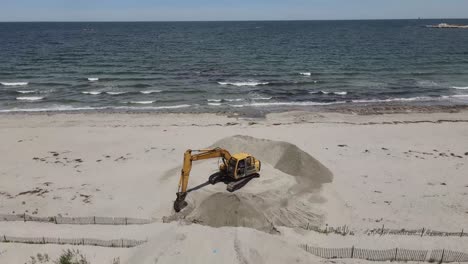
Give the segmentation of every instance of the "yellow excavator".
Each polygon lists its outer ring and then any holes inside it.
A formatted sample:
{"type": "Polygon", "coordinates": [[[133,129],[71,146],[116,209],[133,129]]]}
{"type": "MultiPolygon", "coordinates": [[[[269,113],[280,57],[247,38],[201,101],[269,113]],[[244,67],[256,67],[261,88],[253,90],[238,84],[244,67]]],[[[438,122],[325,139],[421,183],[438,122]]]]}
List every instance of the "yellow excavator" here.
{"type": "Polygon", "coordinates": [[[229,192],[233,192],[244,186],[246,184],[251,180],[260,176],[259,172],[261,168],[261,162],[250,154],[246,153],[240,153],[232,155],[227,150],[220,148],[213,148],[215,149],[187,150],[184,155],[184,160],[178,187],[177,198],[174,203],[174,211],[179,212],[188,205],[185,199],[188,192],[188,183],[193,161],[215,158],[221,158],[222,162],[219,167],[219,171],[209,177],[208,182],[211,184],[215,184],[222,181],[227,184],[227,189],[229,192]]]}

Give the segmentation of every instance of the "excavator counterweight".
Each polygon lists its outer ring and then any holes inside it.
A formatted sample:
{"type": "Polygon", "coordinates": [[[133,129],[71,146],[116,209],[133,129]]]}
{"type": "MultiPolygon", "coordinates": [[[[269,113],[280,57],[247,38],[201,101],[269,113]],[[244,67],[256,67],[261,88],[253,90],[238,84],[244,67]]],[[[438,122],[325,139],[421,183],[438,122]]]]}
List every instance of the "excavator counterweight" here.
{"type": "Polygon", "coordinates": [[[179,212],[188,205],[185,200],[188,193],[188,183],[193,161],[215,158],[222,158],[222,163],[219,168],[219,173],[212,175],[209,179],[209,183],[214,184],[218,182],[223,181],[227,183],[227,190],[231,192],[238,190],[254,178],[259,177],[259,173],[261,166],[261,162],[251,155],[247,153],[240,153],[232,155],[227,150],[220,148],[216,148],[212,149],[192,150],[187,150],[184,155],[184,160],[178,187],[177,197],[174,203],[174,211],[179,212]],[[196,152],[196,154],[191,153],[196,152]]]}

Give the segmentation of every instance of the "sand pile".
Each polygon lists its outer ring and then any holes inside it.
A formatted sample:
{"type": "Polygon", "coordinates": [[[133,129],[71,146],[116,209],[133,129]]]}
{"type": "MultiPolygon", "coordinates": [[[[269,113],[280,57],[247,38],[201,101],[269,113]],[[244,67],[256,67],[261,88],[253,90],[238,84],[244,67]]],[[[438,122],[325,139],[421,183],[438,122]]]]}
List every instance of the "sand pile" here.
{"type": "Polygon", "coordinates": [[[259,139],[246,136],[234,136],[217,141],[212,147],[223,147],[232,153],[243,152],[249,153],[262,161],[261,177],[251,181],[243,188],[233,193],[225,191],[220,191],[223,183],[218,183],[216,187],[210,186],[203,188],[204,194],[193,192],[189,194],[189,207],[178,214],[173,215],[166,219],[172,220],[184,218],[194,222],[215,227],[230,226],[240,226],[253,228],[268,232],[274,231],[274,226],[281,226],[296,227],[311,224],[321,225],[323,218],[319,212],[314,211],[311,202],[324,200],[320,196],[320,188],[323,183],[332,182],[332,173],[317,160],[291,143],[259,139]]]}
{"type": "Polygon", "coordinates": [[[219,147],[227,149],[232,153],[243,152],[249,153],[256,157],[263,162],[269,163],[276,169],[290,175],[295,176],[301,188],[297,188],[304,191],[321,187],[321,184],[332,182],[333,176],[330,170],[323,165],[317,160],[293,144],[286,142],[274,141],[263,139],[259,139],[248,136],[239,136],[228,137],[213,144],[212,147],[219,147]]]}

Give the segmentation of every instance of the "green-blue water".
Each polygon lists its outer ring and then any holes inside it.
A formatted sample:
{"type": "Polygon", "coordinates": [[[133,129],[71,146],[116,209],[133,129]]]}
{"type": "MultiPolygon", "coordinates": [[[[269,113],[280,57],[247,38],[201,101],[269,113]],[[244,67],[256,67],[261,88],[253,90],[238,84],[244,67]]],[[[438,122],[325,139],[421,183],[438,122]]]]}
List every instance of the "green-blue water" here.
{"type": "Polygon", "coordinates": [[[172,111],[193,111],[212,112],[248,109],[283,109],[332,104],[401,103],[410,104],[468,104],[468,29],[432,29],[424,26],[443,22],[468,24],[468,20],[382,20],[378,21],[300,21],[278,22],[193,22],[115,23],[0,23],[0,112],[48,110],[113,109],[172,111]]]}

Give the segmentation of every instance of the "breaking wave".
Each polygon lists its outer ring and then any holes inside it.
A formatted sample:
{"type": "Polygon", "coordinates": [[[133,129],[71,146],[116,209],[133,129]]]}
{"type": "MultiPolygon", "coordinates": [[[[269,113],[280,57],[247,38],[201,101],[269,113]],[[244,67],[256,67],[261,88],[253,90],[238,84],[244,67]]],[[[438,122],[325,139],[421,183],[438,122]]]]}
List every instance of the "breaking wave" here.
{"type": "Polygon", "coordinates": [[[128,93],[129,92],[106,92],[106,94],[111,95],[120,95],[128,93]]]}
{"type": "Polygon", "coordinates": [[[353,100],[350,102],[357,103],[370,103],[389,102],[399,102],[418,101],[430,101],[440,99],[440,97],[426,97],[422,96],[424,97],[418,97],[402,98],[398,98],[378,99],[367,99],[357,100],[353,100]]]}
{"type": "Polygon", "coordinates": [[[107,110],[155,110],[172,109],[176,109],[190,107],[191,105],[185,105],[161,106],[139,107],[92,107],[88,106],[80,107],[76,107],[64,105],[53,106],[44,108],[24,108],[2,109],[0,111],[0,113],[29,112],[50,112],[73,111],[84,111],[107,110]]]}
{"type": "Polygon", "coordinates": [[[322,91],[317,91],[315,92],[308,92],[311,94],[322,94],[326,95],[329,94],[342,95],[346,95],[349,93],[345,91],[332,92],[322,91]]]}
{"type": "Polygon", "coordinates": [[[28,82],[1,82],[2,85],[7,86],[23,86],[28,85],[28,82]]]}
{"type": "Polygon", "coordinates": [[[98,95],[102,93],[103,92],[97,91],[83,91],[82,94],[94,95],[98,95]]]}
{"type": "Polygon", "coordinates": [[[232,105],[230,106],[237,107],[242,107],[247,106],[258,107],[279,106],[318,106],[329,105],[346,103],[345,101],[327,102],[320,102],[306,101],[304,102],[274,102],[252,103],[245,105],[232,105]]]}
{"type": "Polygon", "coordinates": [[[145,94],[159,93],[163,91],[161,90],[147,90],[145,91],[140,91],[140,93],[145,94]]]}
{"type": "Polygon", "coordinates": [[[223,85],[241,86],[254,86],[263,85],[267,85],[270,83],[268,82],[262,82],[252,81],[249,81],[245,82],[218,82],[218,84],[223,85]]]}
{"type": "Polygon", "coordinates": [[[468,90],[468,87],[463,87],[455,86],[450,87],[454,89],[464,90],[468,90]]]}
{"type": "Polygon", "coordinates": [[[311,72],[301,72],[298,74],[305,76],[311,76],[311,72]]]}
{"type": "Polygon", "coordinates": [[[91,82],[99,81],[99,78],[91,77],[86,79],[91,82]]]}
{"type": "Polygon", "coordinates": [[[270,100],[273,98],[271,97],[253,97],[255,98],[251,98],[251,100],[270,100]]]}
{"type": "Polygon", "coordinates": [[[21,91],[16,91],[17,93],[24,94],[34,93],[37,91],[33,90],[19,90],[21,91]]]}
{"type": "Polygon", "coordinates": [[[44,99],[44,97],[17,97],[16,100],[25,101],[36,101],[44,99]]]}
{"type": "Polygon", "coordinates": [[[129,101],[131,102],[127,102],[130,104],[152,104],[156,101],[129,101]]]}

